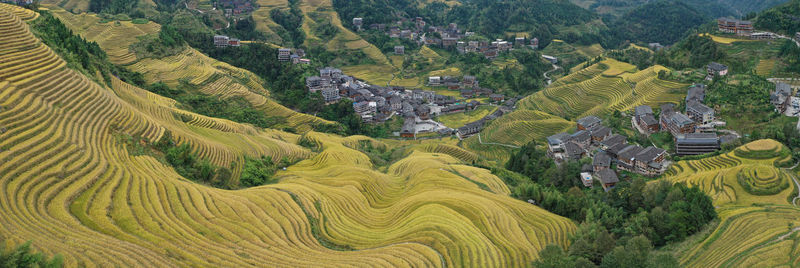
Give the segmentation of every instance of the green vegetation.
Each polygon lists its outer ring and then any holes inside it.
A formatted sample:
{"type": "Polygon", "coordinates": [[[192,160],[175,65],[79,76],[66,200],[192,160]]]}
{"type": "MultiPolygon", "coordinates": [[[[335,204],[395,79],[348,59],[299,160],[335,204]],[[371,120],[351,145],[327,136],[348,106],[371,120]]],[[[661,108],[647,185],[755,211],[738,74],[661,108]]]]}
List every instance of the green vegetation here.
{"type": "Polygon", "coordinates": [[[157,36],[149,35],[140,37],[140,41],[132,45],[130,49],[141,59],[150,57],[155,58],[161,58],[176,55],[183,51],[185,49],[183,37],[174,27],[168,26],[163,26],[157,36]]]}
{"type": "Polygon", "coordinates": [[[672,44],[680,40],[692,29],[707,22],[710,17],[697,11],[682,1],[660,0],[643,5],[632,10],[612,23],[613,34],[615,34],[619,40],[630,40],[636,42],[642,42],[646,43],[657,42],[664,44],[672,44]]]}
{"type": "Polygon", "coordinates": [[[765,11],[759,14],[755,22],[754,26],[759,29],[763,29],[788,35],[793,36],[795,32],[800,32],[800,20],[797,19],[800,14],[800,0],[791,0],[790,2],[765,11]]]}
{"type": "Polygon", "coordinates": [[[531,143],[516,151],[506,165],[507,169],[528,176],[530,180],[513,187],[512,196],[522,200],[534,200],[536,204],[552,212],[583,223],[575,237],[569,251],[570,259],[585,258],[597,264],[604,264],[619,258],[626,258],[619,252],[613,253],[615,241],[620,241],[619,246],[626,246],[625,241],[638,236],[646,237],[648,248],[651,244],[658,247],[681,241],[688,236],[699,231],[706,224],[717,217],[710,198],[699,189],[689,188],[684,185],[662,181],[649,185],[641,177],[623,178],[612,191],[606,192],[599,188],[584,190],[579,178],[581,163],[571,162],[556,166],[546,154],[544,150],[531,143]]]}
{"type": "Polygon", "coordinates": [[[80,72],[88,77],[92,78],[97,82],[103,84],[110,85],[110,78],[112,75],[118,77],[124,81],[136,84],[143,83],[144,79],[140,74],[128,71],[111,63],[106,54],[95,42],[88,42],[76,35],[60,21],[47,11],[40,11],[40,17],[31,23],[31,31],[40,39],[66,61],[68,67],[80,72]],[[100,77],[96,76],[99,71],[100,77]]]}
{"type": "Polygon", "coordinates": [[[23,244],[12,250],[7,250],[4,248],[5,242],[0,238],[0,268],[26,268],[30,267],[49,268],[53,268],[62,267],[62,256],[57,255],[51,259],[49,259],[41,253],[34,253],[31,247],[31,243],[29,242],[23,244]]]}
{"type": "Polygon", "coordinates": [[[302,26],[303,14],[299,7],[299,0],[289,0],[290,10],[274,9],[270,11],[270,16],[274,22],[281,26],[276,32],[287,44],[296,47],[301,46],[305,40],[305,34],[303,31],[302,26]]]}
{"type": "Polygon", "coordinates": [[[655,62],[660,64],[678,69],[689,68],[699,68],[704,66],[713,61],[718,61],[726,57],[726,54],[720,49],[719,45],[712,40],[709,36],[690,35],[670,49],[657,52],[655,56],[655,62]]]}
{"type": "MultiPolygon", "coordinates": [[[[243,171],[239,181],[241,186],[248,187],[260,186],[266,184],[276,183],[277,181],[273,177],[278,168],[277,166],[270,157],[262,156],[259,158],[252,158],[245,155],[245,162],[243,171]]],[[[288,160],[284,158],[283,162],[288,162],[288,160]]]]}
{"type": "Polygon", "coordinates": [[[152,147],[157,150],[163,155],[163,160],[174,168],[177,173],[184,177],[197,182],[207,183],[215,187],[226,189],[231,189],[235,188],[231,172],[228,168],[215,166],[206,160],[203,160],[193,153],[191,148],[187,142],[178,146],[172,138],[171,132],[167,131],[152,147]]]}
{"type": "Polygon", "coordinates": [[[145,86],[145,89],[157,94],[174,99],[180,103],[182,108],[194,112],[211,117],[223,118],[244,123],[249,123],[262,128],[270,128],[280,124],[285,123],[285,118],[274,116],[270,116],[267,112],[254,108],[243,97],[231,97],[223,100],[218,97],[206,95],[201,93],[192,91],[193,86],[189,85],[187,81],[181,81],[181,85],[176,88],[172,88],[163,83],[159,82],[145,86]]]}
{"type": "Polygon", "coordinates": [[[137,0],[89,0],[89,10],[95,13],[103,13],[114,14],[127,13],[131,12],[136,8],[139,1],[137,0]]]}

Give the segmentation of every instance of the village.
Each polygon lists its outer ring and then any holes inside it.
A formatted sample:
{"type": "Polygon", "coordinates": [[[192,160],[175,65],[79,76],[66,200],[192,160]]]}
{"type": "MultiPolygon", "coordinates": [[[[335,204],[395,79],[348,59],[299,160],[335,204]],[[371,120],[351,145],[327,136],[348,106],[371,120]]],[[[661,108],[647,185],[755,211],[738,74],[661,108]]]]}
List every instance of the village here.
{"type": "Polygon", "coordinates": [[[354,110],[362,119],[366,123],[383,123],[395,117],[403,118],[404,122],[400,131],[395,135],[405,138],[416,138],[419,134],[432,133],[444,136],[456,135],[462,139],[478,133],[488,122],[513,110],[516,99],[506,99],[503,94],[496,94],[490,89],[479,87],[479,83],[474,76],[452,77],[429,77],[429,86],[434,87],[446,86],[451,89],[459,89],[463,98],[458,99],[452,96],[439,95],[434,91],[415,89],[408,89],[401,87],[382,87],[369,84],[346,75],[339,69],[327,67],[319,70],[319,76],[306,77],[306,86],[311,93],[320,93],[326,104],[332,104],[346,98],[352,101],[354,110]],[[455,130],[433,119],[437,116],[446,114],[459,113],[474,110],[482,105],[490,105],[475,100],[467,101],[478,96],[487,96],[492,105],[500,106],[497,110],[481,119],[467,124],[455,130]]]}
{"type": "MultiPolygon", "coordinates": [[[[664,174],[672,163],[669,159],[667,150],[653,146],[645,146],[628,143],[628,137],[620,134],[614,134],[612,129],[604,126],[602,120],[595,116],[588,116],[578,120],[575,132],[570,134],[565,132],[547,137],[548,156],[558,163],[591,158],[591,165],[582,166],[581,180],[586,187],[593,187],[595,180],[607,191],[613,188],[619,180],[619,172],[629,172],[650,177],[656,177],[664,174]]],[[[685,101],[684,112],[676,110],[676,105],[672,103],[661,104],[658,116],[651,106],[644,105],[635,107],[631,119],[631,127],[640,133],[647,136],[659,132],[667,132],[672,136],[674,143],[674,153],[679,157],[704,155],[720,151],[721,145],[733,142],[740,138],[739,133],[719,128],[727,125],[716,117],[714,109],[705,104],[706,84],[696,84],[689,87],[685,101]]],[[[770,102],[778,113],[796,117],[800,116],[800,91],[795,96],[791,87],[779,81],[770,95],[770,102]]],[[[728,75],[728,67],[718,63],[711,63],[707,67],[709,81],[715,77],[728,75]]]]}
{"type": "MultiPolygon", "coordinates": [[[[427,25],[426,21],[421,17],[417,17],[413,19],[404,18],[395,22],[393,25],[379,24],[370,24],[368,29],[382,31],[391,38],[399,38],[408,39],[422,45],[439,47],[447,49],[451,49],[455,48],[460,54],[469,53],[479,53],[490,59],[496,58],[500,53],[509,51],[515,48],[523,48],[528,47],[532,49],[539,49],[539,39],[535,37],[529,40],[525,37],[518,37],[512,42],[501,39],[497,39],[493,41],[482,39],[476,36],[474,32],[465,31],[459,28],[456,23],[451,23],[446,26],[433,26],[427,25]]],[[[353,18],[352,22],[357,31],[362,31],[364,26],[363,18],[353,18]]],[[[405,49],[402,45],[395,47],[395,54],[403,54],[405,49]]],[[[554,60],[554,57],[544,56],[548,60],[554,60]]]]}

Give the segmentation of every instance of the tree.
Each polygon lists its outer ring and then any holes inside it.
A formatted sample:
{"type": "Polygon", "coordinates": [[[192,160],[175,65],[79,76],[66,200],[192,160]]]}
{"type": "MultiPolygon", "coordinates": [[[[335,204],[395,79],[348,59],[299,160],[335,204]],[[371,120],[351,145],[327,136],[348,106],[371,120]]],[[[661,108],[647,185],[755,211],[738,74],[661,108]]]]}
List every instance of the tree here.
{"type": "Polygon", "coordinates": [[[5,242],[0,240],[0,268],[34,267],[49,268],[61,267],[63,262],[62,257],[58,255],[51,259],[47,259],[42,253],[34,253],[31,248],[31,243],[28,242],[19,246],[15,249],[7,252],[4,248],[5,242]]]}
{"type": "Polygon", "coordinates": [[[554,244],[550,244],[540,251],[539,255],[539,259],[532,263],[533,266],[539,268],[570,268],[575,267],[575,261],[567,255],[561,247],[554,244]]]}

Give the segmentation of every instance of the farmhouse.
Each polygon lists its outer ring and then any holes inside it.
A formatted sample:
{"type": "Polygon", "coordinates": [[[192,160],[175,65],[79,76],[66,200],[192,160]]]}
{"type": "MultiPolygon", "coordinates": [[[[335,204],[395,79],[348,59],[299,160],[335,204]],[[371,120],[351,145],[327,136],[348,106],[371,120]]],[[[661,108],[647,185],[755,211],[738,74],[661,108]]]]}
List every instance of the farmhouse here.
{"type": "Polygon", "coordinates": [[[687,116],[683,114],[674,111],[674,104],[665,104],[661,106],[661,111],[660,122],[662,129],[668,130],[674,136],[678,134],[692,133],[695,132],[695,123],[687,116]]]}
{"type": "Polygon", "coordinates": [[[290,61],[291,49],[286,48],[282,48],[278,50],[278,60],[282,62],[290,61]]]}
{"type": "Polygon", "coordinates": [[[363,18],[353,18],[353,25],[359,30],[361,30],[363,25],[363,18]]]}
{"type": "Polygon", "coordinates": [[[589,116],[582,118],[577,121],[578,125],[577,126],[578,130],[587,130],[601,124],[602,120],[595,116],[589,116]]]}
{"type": "Polygon", "coordinates": [[[694,100],[687,103],[686,108],[686,112],[690,119],[694,120],[697,124],[708,124],[712,122],[714,118],[715,113],[713,109],[697,101],[694,100]]]}
{"type": "Polygon", "coordinates": [[[415,135],[415,128],[416,126],[415,119],[411,118],[406,118],[403,125],[401,129],[400,136],[406,138],[413,138],[415,135]]]}
{"type": "Polygon", "coordinates": [[[579,145],[573,141],[572,142],[571,140],[566,142],[564,147],[565,149],[566,160],[575,161],[577,161],[586,156],[586,151],[579,145]]]}
{"type": "Polygon", "coordinates": [[[727,75],[728,71],[728,66],[715,62],[711,62],[707,67],[707,71],[708,75],[707,79],[710,80],[714,78],[715,77],[723,76],[727,75]]]}
{"type": "Polygon", "coordinates": [[[429,76],[428,82],[429,86],[440,86],[442,82],[441,79],[441,77],[437,76],[431,76],[430,78],[429,76]]]}
{"type": "Polygon", "coordinates": [[[571,136],[567,133],[560,133],[547,137],[548,145],[548,154],[552,157],[559,159],[561,157],[557,157],[556,154],[561,153],[565,151],[565,144],[571,136]]]}
{"type": "Polygon", "coordinates": [[[599,181],[600,181],[604,190],[607,191],[612,190],[615,185],[615,184],[619,182],[619,179],[615,171],[611,169],[605,169],[598,172],[594,173],[595,178],[599,181]]]}
{"type": "Polygon", "coordinates": [[[692,101],[704,102],[705,96],[705,91],[706,85],[702,84],[696,84],[689,87],[689,88],[687,96],[685,100],[687,104],[688,103],[692,101]]]}
{"type": "Polygon", "coordinates": [[[502,102],[504,99],[504,95],[502,94],[490,94],[490,99],[495,102],[502,102]]]}
{"type": "Polygon", "coordinates": [[[594,180],[591,173],[587,172],[583,172],[579,174],[582,182],[585,187],[591,187],[593,186],[593,182],[594,180]]]}
{"type": "Polygon", "coordinates": [[[403,55],[404,53],[404,51],[405,47],[403,46],[395,46],[394,49],[394,53],[398,55],[403,55]]]}
{"type": "Polygon", "coordinates": [[[611,167],[611,157],[607,154],[604,152],[600,152],[594,155],[592,166],[593,172],[598,172],[604,169],[607,169],[611,167]]]}
{"type": "Polygon", "coordinates": [[[666,151],[662,149],[650,146],[646,148],[638,153],[635,157],[636,163],[636,172],[648,176],[654,176],[662,174],[665,170],[663,167],[663,163],[666,157],[666,151]]]}
{"type": "Polygon", "coordinates": [[[601,142],[610,136],[612,133],[611,129],[607,127],[601,125],[588,129],[591,134],[591,139],[593,144],[597,144],[601,142]]]}
{"type": "Polygon", "coordinates": [[[230,44],[229,43],[230,40],[228,36],[220,35],[215,35],[214,38],[214,45],[219,48],[226,47],[230,44]]]}
{"type": "Polygon", "coordinates": [[[691,133],[689,134],[684,134],[676,135],[676,152],[678,156],[696,155],[700,155],[714,152],[720,149],[720,140],[716,133],[691,133]]]}
{"type": "Polygon", "coordinates": [[[646,105],[641,106],[637,106],[635,109],[635,121],[640,128],[648,133],[652,133],[656,132],[660,129],[658,120],[655,119],[653,111],[651,107],[646,105]]]}
{"type": "Polygon", "coordinates": [[[469,123],[462,127],[458,128],[457,133],[461,138],[471,136],[480,132],[480,131],[483,126],[483,122],[484,121],[480,120],[475,122],[469,123]]]}
{"type": "Polygon", "coordinates": [[[752,22],[726,18],[720,18],[717,20],[718,24],[718,30],[725,33],[732,33],[736,34],[740,36],[749,36],[753,30],[753,26],[752,22]]]}
{"type": "Polygon", "coordinates": [[[531,41],[531,48],[536,49],[538,49],[539,45],[539,39],[535,37],[531,41]]]}
{"type": "Polygon", "coordinates": [[[791,97],[792,90],[790,85],[780,82],[776,83],[776,90],[770,94],[770,103],[774,105],[776,110],[780,113],[784,113],[790,101],[791,97]]]}

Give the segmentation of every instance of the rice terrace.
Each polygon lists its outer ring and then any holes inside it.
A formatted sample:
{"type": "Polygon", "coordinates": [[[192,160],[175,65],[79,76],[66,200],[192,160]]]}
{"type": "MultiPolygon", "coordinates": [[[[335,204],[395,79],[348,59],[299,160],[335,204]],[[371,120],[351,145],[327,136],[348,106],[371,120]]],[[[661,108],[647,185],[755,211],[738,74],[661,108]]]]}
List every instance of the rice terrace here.
{"type": "Polygon", "coordinates": [[[457,0],[0,0],[0,267],[683,267],[800,267],[800,46],[800,0],[712,1],[457,0]]]}

